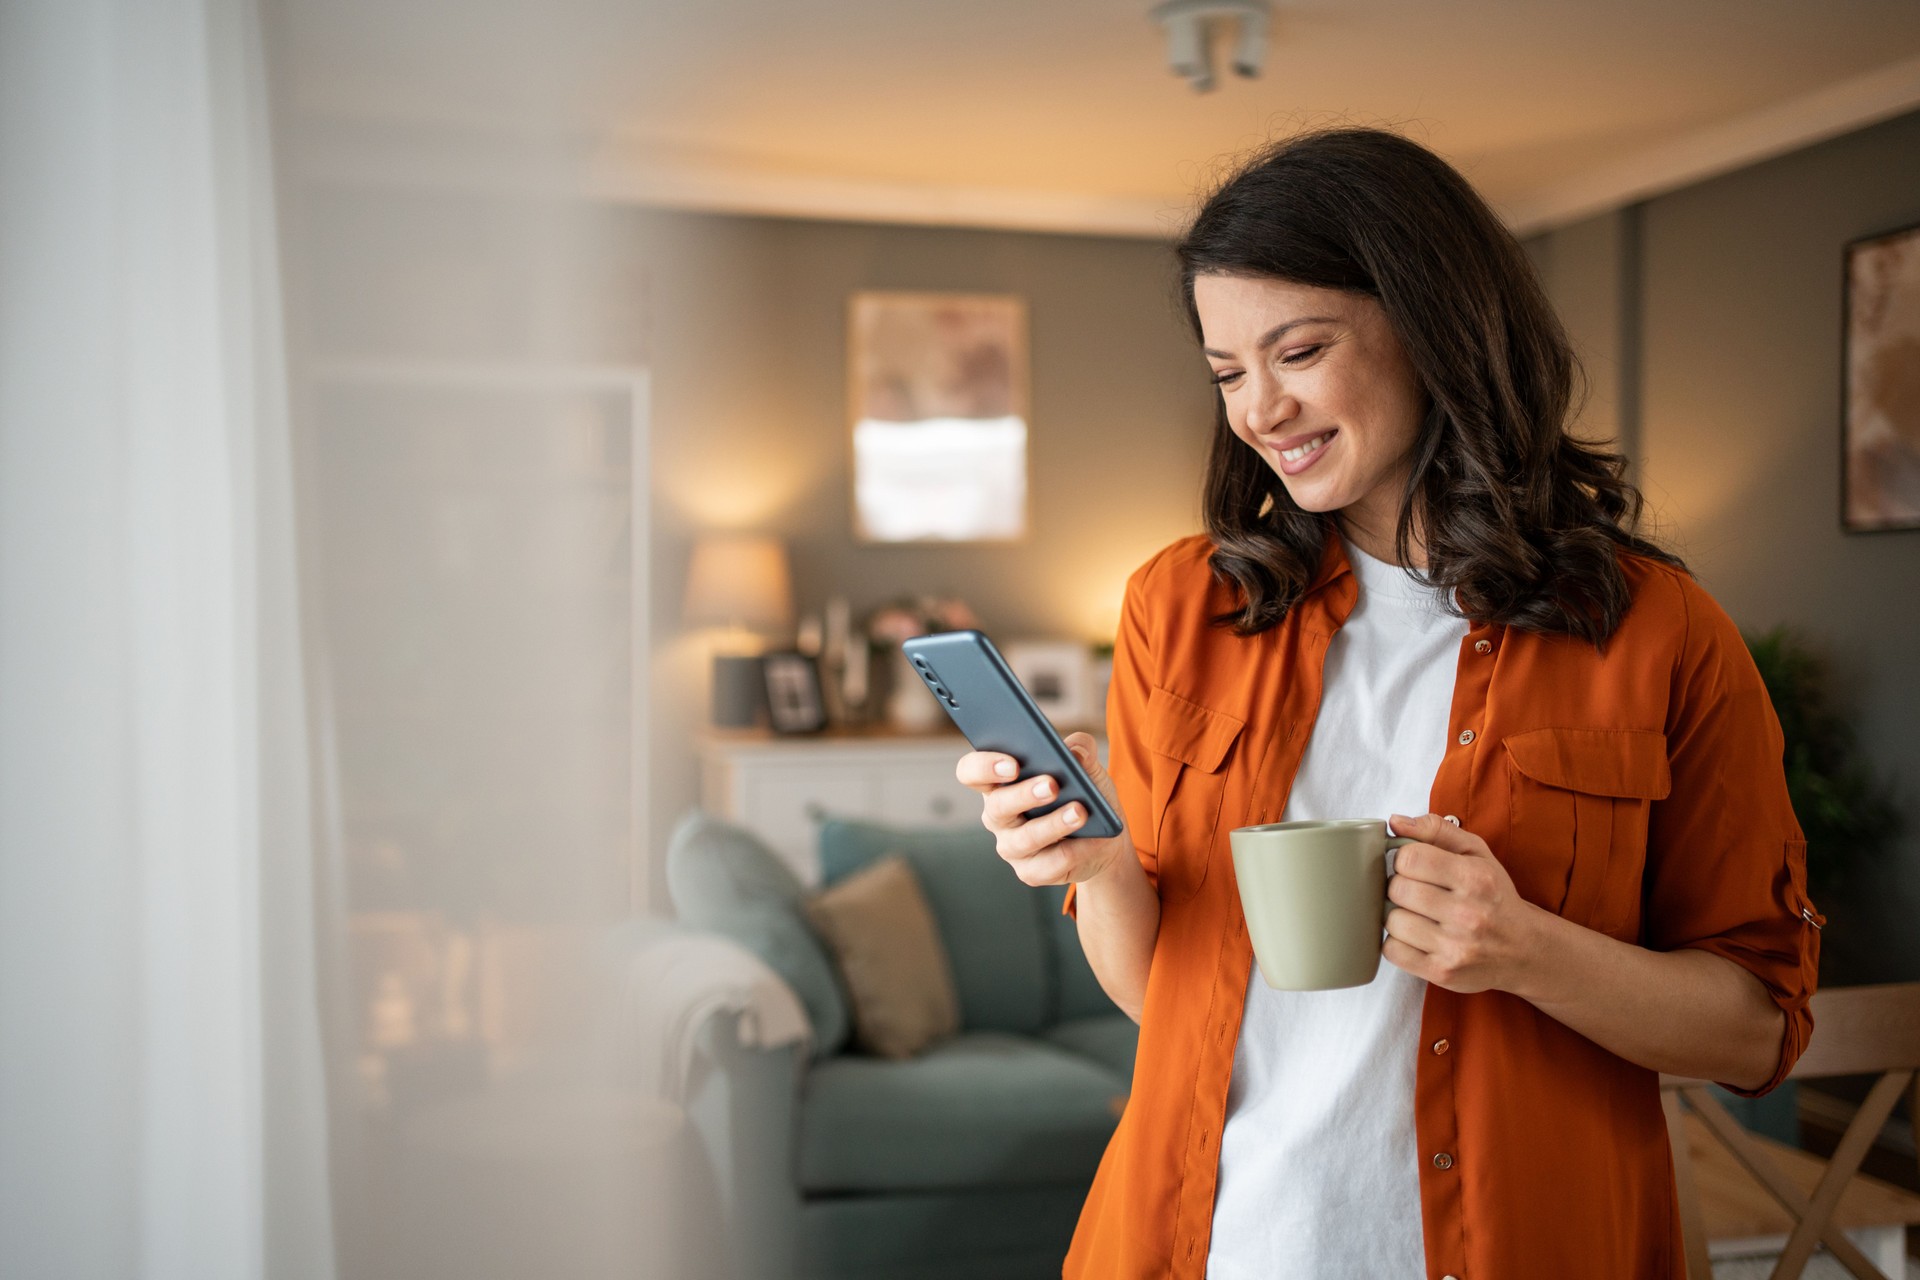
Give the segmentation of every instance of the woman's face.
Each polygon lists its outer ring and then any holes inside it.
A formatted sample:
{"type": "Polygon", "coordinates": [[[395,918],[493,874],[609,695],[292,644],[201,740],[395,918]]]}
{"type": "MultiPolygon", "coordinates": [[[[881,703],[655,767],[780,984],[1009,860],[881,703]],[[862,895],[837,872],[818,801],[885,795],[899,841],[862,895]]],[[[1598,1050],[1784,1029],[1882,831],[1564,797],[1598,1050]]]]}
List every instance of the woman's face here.
{"type": "Polygon", "coordinates": [[[1297,506],[1311,512],[1339,512],[1345,534],[1369,554],[1391,561],[1393,536],[1416,439],[1427,405],[1425,393],[1379,302],[1364,295],[1259,277],[1207,274],[1195,278],[1194,296],[1206,350],[1232,431],[1276,471],[1297,506]]]}

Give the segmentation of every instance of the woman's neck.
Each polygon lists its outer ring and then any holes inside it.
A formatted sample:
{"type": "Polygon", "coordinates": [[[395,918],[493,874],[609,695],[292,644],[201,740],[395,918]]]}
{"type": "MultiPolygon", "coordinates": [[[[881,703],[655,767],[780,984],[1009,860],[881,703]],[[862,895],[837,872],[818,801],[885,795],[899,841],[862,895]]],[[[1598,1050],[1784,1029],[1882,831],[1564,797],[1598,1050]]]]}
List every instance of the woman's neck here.
{"type": "MultiPolygon", "coordinates": [[[[1365,526],[1343,513],[1336,518],[1340,531],[1344,537],[1368,555],[1390,564],[1402,564],[1395,549],[1395,530],[1390,527],[1384,530],[1365,526]]],[[[1416,518],[1409,549],[1409,561],[1404,567],[1424,571],[1427,567],[1425,554],[1420,535],[1419,523],[1416,518]]]]}

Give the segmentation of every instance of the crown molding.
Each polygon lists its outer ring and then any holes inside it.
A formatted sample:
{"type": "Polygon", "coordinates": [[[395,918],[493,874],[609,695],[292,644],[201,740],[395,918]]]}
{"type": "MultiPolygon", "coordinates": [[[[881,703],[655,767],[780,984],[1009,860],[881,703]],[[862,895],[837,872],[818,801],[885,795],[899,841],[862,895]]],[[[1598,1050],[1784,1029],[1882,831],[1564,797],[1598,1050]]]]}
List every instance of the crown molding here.
{"type": "Polygon", "coordinates": [[[880,223],[960,227],[1165,240],[1177,236],[1191,211],[1180,200],[1091,196],[1072,192],[905,183],[771,171],[744,160],[691,151],[659,151],[629,141],[596,140],[584,132],[534,132],[494,126],[316,116],[301,121],[296,130],[302,180],[326,186],[401,188],[570,198],[707,213],[880,223]]]}
{"type": "Polygon", "coordinates": [[[1067,192],[918,184],[766,172],[680,162],[650,162],[637,165],[598,163],[587,182],[587,193],[599,199],[697,212],[875,223],[943,226],[1168,240],[1177,235],[1190,211],[1183,204],[1170,200],[1099,197],[1067,192]]]}
{"type": "MultiPolygon", "coordinates": [[[[590,138],[584,133],[522,137],[503,131],[322,119],[305,125],[306,176],[314,180],[447,188],[518,189],[693,212],[876,223],[959,227],[1165,240],[1175,238],[1192,212],[1186,197],[1105,197],[1058,191],[953,186],[827,176],[769,169],[749,159],[655,150],[633,142],[590,138]]],[[[1498,201],[1497,210],[1516,235],[1533,234],[1588,218],[1826,140],[1920,108],[1920,58],[1912,58],[1669,140],[1594,168],[1569,181],[1498,201]]]]}
{"type": "Polygon", "coordinates": [[[1920,58],[1906,60],[1678,137],[1598,168],[1574,180],[1503,204],[1501,212],[1517,235],[1539,232],[1594,216],[1860,129],[1920,107],[1920,58]]]}
{"type": "MultiPolygon", "coordinates": [[[[1089,197],[1070,193],[950,187],[757,172],[747,167],[663,162],[623,165],[602,160],[589,187],[603,198],[696,211],[871,222],[958,226],[1163,239],[1174,238],[1192,210],[1183,201],[1089,197]]],[[[1516,235],[1532,234],[1594,216],[1812,145],[1920,108],[1920,58],[1913,58],[1684,134],[1596,168],[1573,180],[1500,202],[1501,215],[1516,235]]]]}

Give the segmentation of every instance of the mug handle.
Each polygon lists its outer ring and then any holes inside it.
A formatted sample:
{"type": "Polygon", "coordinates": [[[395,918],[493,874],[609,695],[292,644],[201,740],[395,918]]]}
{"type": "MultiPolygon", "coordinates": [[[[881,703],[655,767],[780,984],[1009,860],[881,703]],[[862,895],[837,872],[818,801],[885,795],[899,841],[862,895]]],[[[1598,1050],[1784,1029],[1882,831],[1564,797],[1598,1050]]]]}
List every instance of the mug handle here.
{"type": "MultiPolygon", "coordinates": [[[[1395,860],[1391,855],[1396,850],[1404,845],[1417,842],[1416,838],[1408,837],[1390,837],[1385,840],[1385,848],[1388,854],[1387,860],[1388,866],[1387,876],[1389,880],[1396,873],[1393,867],[1395,860]]],[[[1382,913],[1382,927],[1385,928],[1386,917],[1391,911],[1393,904],[1388,900],[1383,902],[1382,913]]]]}

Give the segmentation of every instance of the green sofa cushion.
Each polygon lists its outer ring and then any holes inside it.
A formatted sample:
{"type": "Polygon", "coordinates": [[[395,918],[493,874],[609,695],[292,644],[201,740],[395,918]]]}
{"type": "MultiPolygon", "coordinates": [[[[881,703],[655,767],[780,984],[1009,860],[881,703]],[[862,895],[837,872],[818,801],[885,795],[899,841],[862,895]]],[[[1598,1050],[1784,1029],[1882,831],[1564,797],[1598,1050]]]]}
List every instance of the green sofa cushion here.
{"type": "Polygon", "coordinates": [[[1035,894],[997,854],[992,834],[984,828],[900,828],[836,817],[821,824],[819,847],[824,881],[830,885],[892,851],[904,854],[918,877],[946,945],[960,1001],[962,1029],[1036,1033],[1050,1022],[1053,1002],[1048,936],[1039,923],[1035,894]]]}
{"type": "Polygon", "coordinates": [[[1097,1062],[1115,1074],[1130,1087],[1138,1039],[1138,1026],[1124,1013],[1114,1012],[1069,1020],[1048,1028],[1042,1034],[1047,1041],[1097,1062]]]}
{"type": "Polygon", "coordinates": [[[813,1057],[817,1059],[840,1050],[850,1038],[849,1002],[834,964],[800,908],[805,890],[793,872],[751,832],[695,809],[680,820],[669,838],[666,869],[670,897],[681,921],[723,934],[755,953],[791,986],[805,1008],[814,1031],[813,1057]]]}
{"type": "Polygon", "coordinates": [[[1058,1280],[1088,1191],[1083,1182],[1051,1185],[819,1197],[808,1200],[801,1214],[798,1276],[810,1280],[1058,1280]]]}
{"type": "Polygon", "coordinates": [[[800,1103],[799,1180],[805,1192],[861,1192],[1090,1182],[1117,1121],[1110,1100],[1125,1092],[1125,1081],[1095,1062],[1032,1037],[992,1031],[964,1032],[913,1059],[898,1062],[852,1053],[817,1062],[807,1074],[800,1103]]]}
{"type": "Polygon", "coordinates": [[[1051,967],[1051,1000],[1047,1021],[1049,1025],[1077,1018],[1120,1013],[1118,1008],[1106,994],[1090,966],[1079,938],[1076,920],[1062,913],[1067,885],[1053,885],[1037,890],[1034,895],[1043,919],[1043,931],[1048,941],[1048,955],[1051,967]]]}

